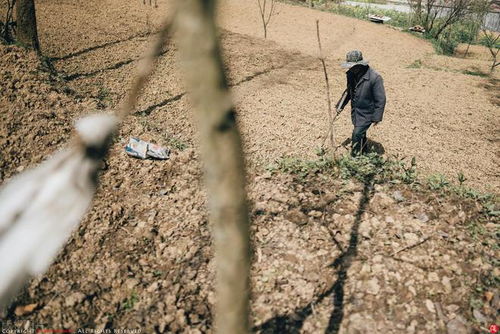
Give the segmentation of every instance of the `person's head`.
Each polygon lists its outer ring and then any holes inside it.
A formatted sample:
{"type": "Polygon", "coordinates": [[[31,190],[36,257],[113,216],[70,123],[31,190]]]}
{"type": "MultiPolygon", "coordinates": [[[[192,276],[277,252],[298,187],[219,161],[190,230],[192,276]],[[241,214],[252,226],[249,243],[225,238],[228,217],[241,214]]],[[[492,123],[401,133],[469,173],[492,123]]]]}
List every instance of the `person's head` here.
{"type": "Polygon", "coordinates": [[[368,62],[363,59],[363,56],[361,51],[357,50],[351,50],[353,51],[349,51],[346,55],[346,62],[340,65],[344,68],[349,69],[353,71],[358,71],[362,70],[364,66],[368,66],[368,62]]]}
{"type": "Polygon", "coordinates": [[[357,64],[348,69],[348,72],[350,72],[356,75],[364,71],[368,65],[361,64],[357,64]]]}

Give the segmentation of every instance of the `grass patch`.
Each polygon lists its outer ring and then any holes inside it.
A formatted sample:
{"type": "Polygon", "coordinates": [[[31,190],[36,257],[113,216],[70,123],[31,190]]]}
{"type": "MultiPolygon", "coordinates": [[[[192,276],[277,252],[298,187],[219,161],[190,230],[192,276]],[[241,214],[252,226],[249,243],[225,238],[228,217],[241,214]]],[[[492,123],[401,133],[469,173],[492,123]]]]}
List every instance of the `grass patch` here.
{"type": "Polygon", "coordinates": [[[133,309],[134,306],[139,300],[137,293],[134,291],[133,291],[130,296],[123,301],[121,305],[121,309],[127,311],[133,309]]]}
{"type": "Polygon", "coordinates": [[[480,71],[463,70],[462,73],[468,75],[483,77],[488,77],[489,75],[480,71]]]}
{"type": "Polygon", "coordinates": [[[371,153],[352,158],[350,155],[344,155],[336,159],[320,155],[319,159],[313,160],[305,160],[295,157],[284,157],[277,160],[266,169],[269,171],[274,172],[278,171],[289,174],[296,175],[301,179],[317,174],[325,174],[347,179],[353,178],[361,182],[365,182],[371,180],[376,183],[390,182],[397,183],[405,183],[410,184],[415,182],[417,177],[416,164],[414,157],[408,164],[405,159],[391,158],[386,159],[377,153],[371,153]]]}
{"type": "Polygon", "coordinates": [[[167,136],[166,142],[167,140],[167,145],[177,150],[182,151],[188,148],[188,144],[185,142],[175,137],[169,136],[167,136]]]}
{"type": "Polygon", "coordinates": [[[417,69],[421,68],[423,64],[421,60],[419,59],[415,60],[414,62],[407,66],[407,68],[413,69],[417,69]]]}
{"type": "Polygon", "coordinates": [[[440,173],[430,175],[425,178],[419,177],[415,157],[409,161],[405,158],[401,158],[397,156],[386,158],[376,153],[372,153],[356,157],[345,155],[334,159],[324,155],[315,160],[306,160],[295,157],[284,157],[277,160],[266,169],[272,172],[280,172],[295,175],[301,182],[308,177],[319,174],[346,179],[354,179],[363,183],[368,182],[376,184],[390,183],[395,184],[407,184],[419,189],[426,189],[444,196],[453,195],[461,198],[474,200],[481,205],[484,217],[493,218],[500,217],[500,203],[497,195],[479,192],[465,185],[467,179],[463,173],[458,173],[455,181],[450,180],[440,173]]]}

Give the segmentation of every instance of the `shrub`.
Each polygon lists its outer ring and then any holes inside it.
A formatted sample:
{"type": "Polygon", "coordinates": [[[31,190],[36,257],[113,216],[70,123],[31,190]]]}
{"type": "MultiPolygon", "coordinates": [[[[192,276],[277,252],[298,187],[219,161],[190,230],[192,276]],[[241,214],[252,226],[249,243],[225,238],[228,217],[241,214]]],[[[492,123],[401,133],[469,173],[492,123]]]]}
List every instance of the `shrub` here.
{"type": "Polygon", "coordinates": [[[459,42],[459,41],[455,39],[448,29],[446,33],[442,34],[436,39],[432,39],[432,42],[434,46],[437,53],[440,54],[449,55],[453,55],[457,46],[458,46],[459,42]]]}

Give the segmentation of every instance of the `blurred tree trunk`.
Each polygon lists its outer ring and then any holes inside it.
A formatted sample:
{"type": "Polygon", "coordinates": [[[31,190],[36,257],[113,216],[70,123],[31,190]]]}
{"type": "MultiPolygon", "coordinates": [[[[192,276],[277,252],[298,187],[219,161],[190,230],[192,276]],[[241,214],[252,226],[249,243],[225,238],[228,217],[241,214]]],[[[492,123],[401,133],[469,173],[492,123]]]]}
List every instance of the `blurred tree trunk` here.
{"type": "Polygon", "coordinates": [[[237,126],[235,110],[231,99],[220,50],[214,18],[215,0],[177,0],[178,13],[175,19],[179,51],[181,52],[180,63],[184,70],[187,86],[196,111],[200,132],[200,139],[205,171],[210,220],[215,248],[216,280],[215,332],[221,334],[241,334],[249,332],[250,257],[249,222],[245,184],[246,179],[240,133],[237,126]]]}
{"type": "Polygon", "coordinates": [[[35,49],[37,51],[39,51],[39,43],[37,31],[36,15],[35,10],[35,5],[34,0],[17,0],[16,5],[17,35],[16,35],[17,41],[24,46],[35,49]]]}

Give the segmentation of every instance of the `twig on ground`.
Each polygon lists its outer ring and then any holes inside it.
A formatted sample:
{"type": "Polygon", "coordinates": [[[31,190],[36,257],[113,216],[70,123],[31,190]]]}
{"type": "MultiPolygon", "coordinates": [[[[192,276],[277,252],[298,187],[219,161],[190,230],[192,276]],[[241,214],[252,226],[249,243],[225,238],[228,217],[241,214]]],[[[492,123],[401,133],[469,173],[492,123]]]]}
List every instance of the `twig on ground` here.
{"type": "Polygon", "coordinates": [[[404,251],[406,251],[410,249],[414,248],[424,243],[432,237],[428,236],[413,244],[403,248],[398,251],[397,251],[390,255],[393,256],[394,256],[404,251]]]}

